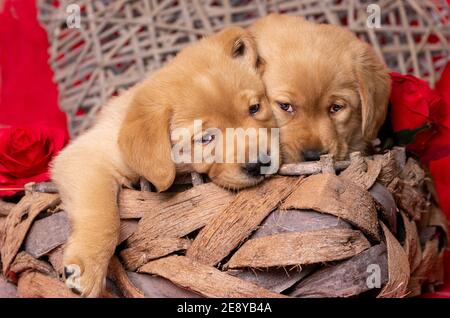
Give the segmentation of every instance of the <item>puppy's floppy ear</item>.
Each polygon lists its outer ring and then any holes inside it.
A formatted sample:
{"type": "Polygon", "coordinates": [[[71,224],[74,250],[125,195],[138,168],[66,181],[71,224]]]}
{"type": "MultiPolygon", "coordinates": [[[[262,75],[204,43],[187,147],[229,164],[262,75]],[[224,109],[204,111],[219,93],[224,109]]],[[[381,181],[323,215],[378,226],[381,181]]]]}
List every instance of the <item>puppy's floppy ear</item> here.
{"type": "Polygon", "coordinates": [[[156,104],[156,103],[144,86],[137,89],[129,107],[128,111],[119,133],[118,144],[126,163],[139,175],[143,176],[155,186],[158,192],[166,190],[171,186],[175,178],[175,165],[171,158],[171,145],[169,133],[170,109],[156,104]]]}
{"type": "Polygon", "coordinates": [[[217,34],[218,38],[223,42],[226,52],[233,58],[242,62],[256,69],[260,66],[261,62],[260,58],[258,56],[257,50],[256,43],[249,31],[243,28],[239,27],[228,27],[223,30],[217,34]]]}
{"type": "Polygon", "coordinates": [[[361,42],[355,46],[357,50],[355,58],[355,73],[357,81],[361,104],[362,122],[362,130],[365,140],[370,141],[376,138],[379,130],[384,122],[386,117],[391,85],[391,81],[386,67],[379,59],[371,47],[367,43],[361,42]]]}

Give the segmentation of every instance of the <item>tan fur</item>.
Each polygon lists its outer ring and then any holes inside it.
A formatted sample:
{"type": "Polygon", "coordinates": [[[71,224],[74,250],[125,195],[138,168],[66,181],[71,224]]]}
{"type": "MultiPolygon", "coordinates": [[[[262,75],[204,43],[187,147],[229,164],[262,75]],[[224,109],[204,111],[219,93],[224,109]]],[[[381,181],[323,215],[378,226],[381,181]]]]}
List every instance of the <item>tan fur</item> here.
{"type": "Polygon", "coordinates": [[[213,127],[223,130],[228,127],[275,127],[276,123],[265,94],[265,89],[256,68],[257,60],[256,47],[246,30],[236,27],[225,30],[185,49],[163,68],[110,102],[104,109],[95,126],[86,133],[75,140],[57,156],[53,164],[52,176],[60,191],[65,208],[72,220],[73,228],[64,256],[64,265],[74,264],[80,268],[79,288],[84,296],[97,297],[103,288],[108,264],[118,241],[119,218],[117,204],[117,194],[122,184],[128,185],[137,180],[140,175],[145,176],[160,191],[166,190],[172,183],[178,171],[195,171],[208,174],[213,181],[223,186],[236,189],[256,184],[263,177],[253,177],[244,173],[240,164],[199,163],[176,166],[170,159],[171,143],[170,132],[179,127],[188,127],[191,132],[193,119],[203,119],[204,128],[213,127]],[[255,103],[262,105],[260,111],[252,117],[247,108],[255,103]],[[243,43],[246,50],[235,52],[243,43]]]}
{"type": "Polygon", "coordinates": [[[352,151],[366,151],[370,142],[374,139],[386,116],[388,99],[390,91],[390,81],[387,69],[379,60],[369,45],[360,40],[348,30],[337,26],[311,23],[302,18],[284,15],[273,14],[257,21],[250,29],[257,42],[258,50],[265,64],[263,78],[274,113],[280,126],[282,153],[284,162],[295,162],[303,160],[302,153],[306,150],[317,149],[324,153],[332,153],[339,159],[343,159],[352,151]],[[276,102],[293,104],[294,113],[283,112],[276,102]],[[342,110],[331,117],[329,109],[334,102],[345,106],[342,110]]]}

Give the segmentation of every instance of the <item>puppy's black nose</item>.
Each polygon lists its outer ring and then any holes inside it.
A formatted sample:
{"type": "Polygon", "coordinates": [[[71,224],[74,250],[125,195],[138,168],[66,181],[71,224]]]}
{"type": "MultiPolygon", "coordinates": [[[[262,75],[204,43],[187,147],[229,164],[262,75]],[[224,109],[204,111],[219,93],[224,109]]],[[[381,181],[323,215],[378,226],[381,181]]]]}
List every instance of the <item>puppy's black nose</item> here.
{"type": "Polygon", "coordinates": [[[257,176],[261,175],[261,167],[269,167],[271,164],[270,160],[267,162],[263,163],[259,161],[256,163],[245,163],[247,164],[243,165],[243,169],[248,175],[253,176],[257,176]]]}
{"type": "Polygon", "coordinates": [[[246,163],[243,167],[244,171],[249,175],[252,176],[256,176],[260,175],[261,165],[260,161],[256,163],[246,163]]]}
{"type": "Polygon", "coordinates": [[[304,161],[315,161],[320,160],[320,157],[324,152],[320,150],[316,149],[310,149],[302,151],[302,154],[304,161]]]}

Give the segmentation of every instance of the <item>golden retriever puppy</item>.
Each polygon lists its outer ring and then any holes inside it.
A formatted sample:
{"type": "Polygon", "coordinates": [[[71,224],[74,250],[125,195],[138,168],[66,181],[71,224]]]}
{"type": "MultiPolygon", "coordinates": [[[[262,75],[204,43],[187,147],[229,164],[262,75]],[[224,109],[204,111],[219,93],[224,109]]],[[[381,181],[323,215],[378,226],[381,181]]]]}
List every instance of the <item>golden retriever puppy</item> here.
{"type": "Polygon", "coordinates": [[[330,153],[338,159],[343,159],[352,151],[370,152],[370,142],[376,138],[378,131],[385,119],[390,88],[390,80],[387,69],[377,57],[370,46],[356,37],[353,33],[341,27],[331,25],[311,23],[300,17],[272,14],[257,21],[249,28],[257,43],[258,51],[264,64],[263,80],[276,118],[280,127],[281,150],[283,162],[287,163],[300,161],[317,160],[321,154],[330,153]]]}
{"type": "MultiPolygon", "coordinates": [[[[204,146],[215,142],[214,135],[207,131],[211,128],[223,131],[227,128],[272,128],[276,125],[257,66],[256,45],[246,30],[236,27],[231,27],[186,48],[164,67],[108,103],[92,128],[72,142],[53,162],[52,176],[59,189],[65,209],[68,213],[72,223],[72,232],[64,253],[64,268],[67,285],[87,297],[97,297],[104,287],[108,264],[118,242],[119,220],[117,197],[121,185],[129,185],[142,176],[151,182],[159,192],[169,188],[178,172],[193,171],[207,174],[212,181],[227,188],[238,189],[256,184],[263,179],[258,170],[263,163],[227,163],[213,162],[175,163],[172,157],[173,132],[180,128],[190,133],[188,143],[204,146]],[[195,130],[193,120],[201,120],[204,130],[195,130]]],[[[276,151],[272,150],[271,157],[277,156],[276,151]]]]}

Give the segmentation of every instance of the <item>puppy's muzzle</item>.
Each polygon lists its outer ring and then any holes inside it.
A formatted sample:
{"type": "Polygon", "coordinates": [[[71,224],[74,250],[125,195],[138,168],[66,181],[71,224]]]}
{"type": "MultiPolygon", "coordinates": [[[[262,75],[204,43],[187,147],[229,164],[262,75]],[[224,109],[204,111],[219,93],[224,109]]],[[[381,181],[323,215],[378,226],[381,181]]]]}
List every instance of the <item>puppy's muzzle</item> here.
{"type": "Polygon", "coordinates": [[[320,156],[326,153],[326,152],[320,149],[310,149],[302,151],[301,155],[302,155],[304,161],[315,161],[320,160],[320,156]]]}
{"type": "Polygon", "coordinates": [[[271,163],[270,161],[265,163],[259,161],[256,163],[248,163],[244,164],[242,168],[246,174],[250,176],[255,177],[262,175],[261,168],[264,167],[270,167],[271,163]]]}

